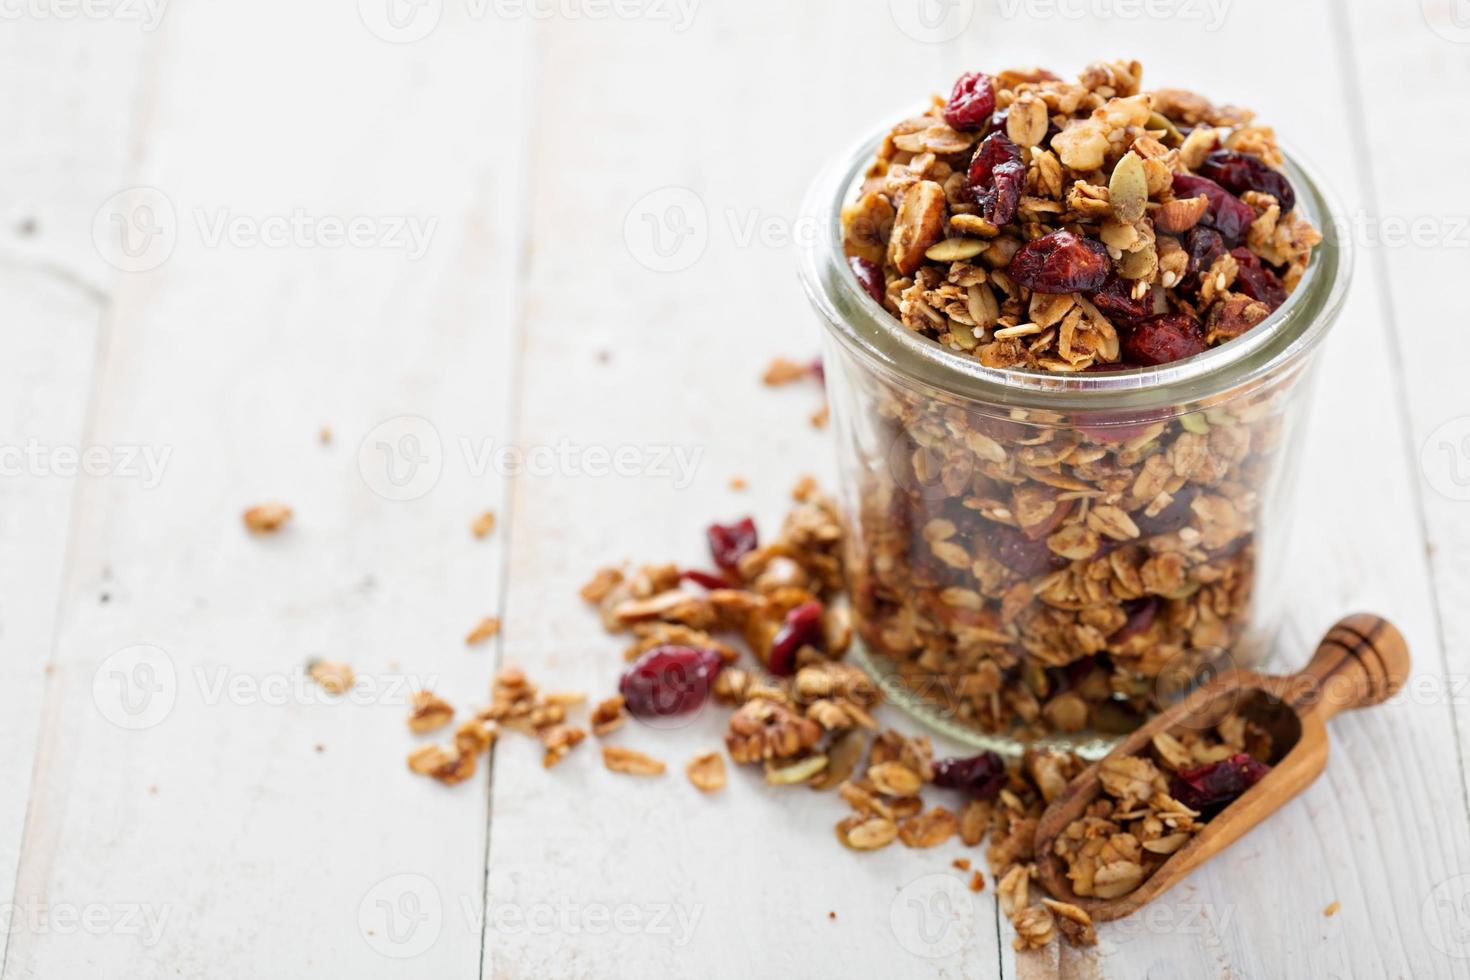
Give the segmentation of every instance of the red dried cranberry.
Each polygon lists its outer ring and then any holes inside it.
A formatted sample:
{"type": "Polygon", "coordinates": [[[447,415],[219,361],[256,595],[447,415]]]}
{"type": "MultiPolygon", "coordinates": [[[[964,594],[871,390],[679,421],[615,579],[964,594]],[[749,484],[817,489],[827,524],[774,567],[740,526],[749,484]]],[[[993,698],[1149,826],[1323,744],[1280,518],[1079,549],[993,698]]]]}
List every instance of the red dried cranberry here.
{"type": "Polygon", "coordinates": [[[794,673],[796,653],[804,646],[811,646],[818,649],[825,649],[825,636],[822,623],[823,607],[820,602],[812,601],[797,606],[788,612],[773,640],[769,657],[768,668],[777,675],[786,676],[794,673]]]}
{"type": "Polygon", "coordinates": [[[1131,361],[1146,365],[1162,365],[1199,354],[1206,349],[1205,337],[1197,320],[1188,313],[1176,312],[1157,315],[1144,320],[1122,339],[1122,350],[1131,361]]]}
{"type": "Polygon", "coordinates": [[[1104,285],[1110,270],[1110,262],[1106,249],[1101,243],[1061,229],[1026,243],[1015,254],[1006,270],[1013,281],[1034,291],[1051,294],[1095,291],[1104,285]]]}
{"type": "Polygon", "coordinates": [[[742,557],[756,548],[758,543],[757,530],[752,519],[748,517],[729,525],[713,524],[707,529],[707,537],[714,562],[721,569],[727,572],[735,571],[742,557]]]}
{"type": "Polygon", "coordinates": [[[665,645],[648,650],[626,669],[620,680],[619,689],[631,714],[641,718],[653,718],[684,714],[697,708],[707,700],[715,678],[726,663],[719,653],[711,649],[671,645],[665,645]]]}
{"type": "Polygon", "coordinates": [[[1185,249],[1189,257],[1186,272],[1180,284],[1183,289],[1192,293],[1198,290],[1203,276],[1226,251],[1223,237],[1213,229],[1197,226],[1190,229],[1185,238],[1185,249]]]}
{"type": "Polygon", "coordinates": [[[1247,229],[1256,216],[1254,210],[1214,181],[1204,177],[1180,174],[1174,174],[1172,183],[1175,198],[1192,198],[1204,194],[1209,200],[1209,207],[1201,222],[1207,227],[1212,227],[1233,244],[1244,238],[1247,229]]]}
{"type": "Polygon", "coordinates": [[[1254,300],[1265,303],[1273,311],[1286,301],[1287,293],[1277,276],[1261,262],[1260,258],[1246,248],[1240,246],[1230,253],[1239,266],[1235,286],[1236,290],[1254,300]]]}
{"type": "Polygon", "coordinates": [[[1147,632],[1152,627],[1159,605],[1159,599],[1153,595],[1124,603],[1124,608],[1127,613],[1127,619],[1124,625],[1108,638],[1109,644],[1120,645],[1134,637],[1147,632]]]}
{"type": "Polygon", "coordinates": [[[1030,578],[1067,566],[1067,560],[1051,551],[1044,540],[1031,540],[1018,530],[1006,525],[994,524],[985,530],[994,558],[1003,565],[1025,578],[1030,578]]]}
{"type": "Polygon", "coordinates": [[[954,129],[964,131],[974,131],[982,129],[987,125],[995,108],[995,92],[992,78],[981,71],[963,74],[957,81],[944,111],[945,120],[954,129]]]}
{"type": "Polygon", "coordinates": [[[971,758],[949,758],[938,760],[934,763],[934,783],[939,786],[963,791],[978,799],[987,799],[996,796],[1004,785],[1007,777],[1004,762],[997,753],[988,751],[971,758]]]}
{"type": "Polygon", "coordinates": [[[1002,226],[1013,220],[1025,183],[1026,170],[1021,161],[1021,149],[1001,133],[997,132],[986,137],[977,150],[967,174],[966,187],[980,207],[986,220],[997,226],[1002,226]]]}
{"type": "Polygon", "coordinates": [[[1149,537],[1176,532],[1189,524],[1192,513],[1192,503],[1198,492],[1194,487],[1184,486],[1173,494],[1171,502],[1162,510],[1152,516],[1141,510],[1132,515],[1142,537],[1149,537]]]}
{"type": "Polygon", "coordinates": [[[882,305],[884,301],[884,282],[882,273],[876,264],[869,260],[858,256],[853,256],[848,259],[850,267],[861,286],[875,301],[882,305]]]}
{"type": "Polygon", "coordinates": [[[1145,290],[1141,298],[1134,298],[1132,294],[1132,283],[1110,272],[1107,279],[1101,288],[1089,294],[1089,299],[1103,314],[1124,324],[1133,323],[1152,315],[1154,311],[1151,292],[1145,290]]]}
{"type": "Polygon", "coordinates": [[[825,370],[823,361],[821,357],[816,357],[808,367],[808,371],[818,382],[825,382],[825,370]]]}
{"type": "Polygon", "coordinates": [[[1200,175],[1216,182],[1238,196],[1250,190],[1268,194],[1276,198],[1283,214],[1293,211],[1295,203],[1294,189],[1287,177],[1255,156],[1227,150],[1218,150],[1211,153],[1197,169],[1200,175]]]}
{"type": "Polygon", "coordinates": [[[707,589],[721,589],[733,587],[733,583],[723,575],[698,570],[686,569],[681,572],[681,577],[686,580],[691,581],[707,589]]]}
{"type": "Polygon", "coordinates": [[[1178,772],[1171,781],[1170,795],[1185,806],[1208,817],[1216,814],[1267,775],[1271,767],[1262,763],[1245,753],[1238,753],[1222,761],[1178,772]]]}

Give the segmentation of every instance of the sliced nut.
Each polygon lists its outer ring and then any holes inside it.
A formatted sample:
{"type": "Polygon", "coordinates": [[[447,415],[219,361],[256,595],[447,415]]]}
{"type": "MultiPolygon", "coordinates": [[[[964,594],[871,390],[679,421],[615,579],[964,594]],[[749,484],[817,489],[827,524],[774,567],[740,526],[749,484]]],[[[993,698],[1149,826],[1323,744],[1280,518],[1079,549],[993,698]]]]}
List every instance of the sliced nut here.
{"type": "Polygon", "coordinates": [[[247,529],[253,533],[262,534],[275,533],[293,516],[292,508],[282,502],[268,502],[247,509],[243,515],[243,521],[247,529]]]}
{"type": "Polygon", "coordinates": [[[355,685],[355,674],[352,667],[344,662],[324,659],[317,659],[308,663],[307,672],[309,677],[330,694],[343,694],[355,685]]]}
{"type": "Polygon", "coordinates": [[[889,261],[902,275],[912,275],[923,263],[926,251],[941,239],[947,215],[946,197],[943,188],[933,181],[920,181],[906,190],[896,218],[889,246],[889,261]]]}
{"type": "Polygon", "coordinates": [[[666,770],[665,763],[641,752],[620,746],[604,745],[601,750],[605,767],[611,771],[628,774],[644,776],[662,775],[666,770]]]}
{"type": "Polygon", "coordinates": [[[1200,195],[1192,198],[1175,199],[1160,206],[1154,214],[1153,223],[1158,230],[1174,234],[1181,234],[1198,224],[1208,209],[1208,197],[1200,195]]]}
{"type": "Polygon", "coordinates": [[[767,783],[775,785],[788,785],[806,782],[827,767],[828,757],[823,754],[815,754],[790,764],[778,767],[767,764],[765,779],[767,783]]]}
{"type": "Polygon", "coordinates": [[[920,776],[898,762],[888,762],[869,767],[867,775],[869,780],[878,791],[886,795],[898,797],[908,797],[916,795],[922,788],[923,782],[920,776]]]}
{"type": "Polygon", "coordinates": [[[686,766],[686,774],[692,784],[703,792],[710,793],[724,788],[726,784],[726,770],[723,755],[715,750],[694,756],[686,766]]]}
{"type": "Polygon", "coordinates": [[[442,728],[450,722],[454,715],[454,708],[431,692],[426,690],[415,692],[411,698],[411,706],[412,710],[407,722],[411,731],[422,734],[442,728]]]}

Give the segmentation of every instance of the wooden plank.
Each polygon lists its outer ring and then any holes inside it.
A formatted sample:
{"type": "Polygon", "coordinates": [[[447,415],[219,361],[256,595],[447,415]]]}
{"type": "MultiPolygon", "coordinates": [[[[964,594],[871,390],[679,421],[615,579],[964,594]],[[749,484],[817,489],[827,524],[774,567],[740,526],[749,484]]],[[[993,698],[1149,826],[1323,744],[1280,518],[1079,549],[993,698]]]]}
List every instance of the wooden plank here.
{"type": "MultiPolygon", "coordinates": [[[[8,789],[0,798],[0,906],[7,910],[6,924],[28,921],[39,900],[15,890],[46,681],[66,563],[72,544],[72,514],[76,488],[86,469],[120,481],[148,479],[144,460],[123,458],[138,448],[90,443],[88,417],[101,322],[106,304],[101,261],[90,240],[92,212],[116,186],[132,154],[130,106],[146,49],[146,36],[127,23],[97,24],[83,33],[51,20],[23,20],[0,31],[0,59],[11,91],[28,93],[0,105],[0,120],[9,136],[0,152],[0,166],[9,186],[25,191],[8,195],[0,222],[0,287],[7,333],[0,373],[5,410],[0,412],[0,533],[10,560],[0,563],[0,750],[0,780],[8,789]],[[93,71],[107,73],[113,84],[102,89],[89,84],[93,71]]],[[[14,928],[0,929],[0,963],[4,963],[14,928]]]]}
{"type": "MultiPolygon", "coordinates": [[[[831,485],[830,437],[806,424],[822,397],[813,385],[766,391],[757,379],[772,355],[812,356],[819,332],[796,283],[792,223],[806,185],[831,154],[908,99],[892,79],[929,76],[934,47],[894,41],[895,27],[884,8],[836,18],[812,5],[700,5],[695,25],[682,35],[648,22],[550,22],[541,110],[558,121],[539,132],[534,259],[530,276],[520,440],[528,446],[638,447],[636,475],[598,479],[562,471],[517,481],[505,656],[545,685],[610,693],[621,668],[621,642],[607,636],[575,593],[594,567],[627,559],[708,563],[702,531],[710,521],[752,513],[767,530],[779,523],[797,475],[811,471],[831,485]],[[648,236],[651,221],[670,235],[682,226],[705,230],[659,256],[648,236]],[[692,480],[645,449],[679,450],[694,466],[692,480]],[[752,481],[743,494],[727,489],[734,474],[752,481]]],[[[835,841],[832,827],[848,809],[834,798],[766,787],[755,772],[733,771],[723,794],[703,798],[685,779],[682,766],[698,751],[721,747],[727,711],[712,708],[675,731],[630,724],[613,738],[668,761],[669,774],[646,782],[604,771],[593,743],[547,774],[535,746],[509,735],[495,750],[486,978],[629,976],[987,976],[997,971],[993,901],[970,895],[949,863],[961,847],[852,856],[835,841]],[[626,906],[627,929],[578,930],[576,916],[605,917],[626,906]],[[516,922],[544,909],[559,909],[556,928],[535,932],[516,922]]]]}
{"type": "Polygon", "coordinates": [[[110,339],[95,402],[95,441],[169,447],[173,457],[158,488],[96,480],[82,485],[18,891],[60,909],[100,907],[100,930],[23,930],[12,934],[6,976],[269,976],[321,971],[352,976],[467,975],[478,969],[486,783],[449,790],[406,772],[405,679],[428,681],[460,707],[484,698],[492,651],[464,647],[464,632],[497,605],[503,540],[474,541],[467,524],[483,508],[502,506],[503,477],[481,466],[480,444],[506,432],[518,278],[523,167],[509,137],[528,126],[522,100],[534,24],[472,21],[464,8],[446,9],[436,31],[416,44],[389,44],[364,28],[353,8],[273,3],[172,6],[157,36],[162,54],[133,182],[161,189],[170,207],[175,247],[162,265],[120,277],[106,327],[110,339]],[[301,681],[304,662],[318,655],[348,660],[359,672],[358,694],[335,702],[301,681]],[[267,497],[289,501],[298,516],[279,537],[255,540],[242,530],[240,510],[267,497]],[[391,483],[381,442],[406,477],[409,456],[428,456],[419,473],[441,469],[437,481],[391,483]],[[342,245],[331,223],[353,220],[358,240],[342,245]],[[330,446],[317,443],[321,424],[336,429],[330,446]],[[404,237],[415,220],[428,243],[404,237]]]}

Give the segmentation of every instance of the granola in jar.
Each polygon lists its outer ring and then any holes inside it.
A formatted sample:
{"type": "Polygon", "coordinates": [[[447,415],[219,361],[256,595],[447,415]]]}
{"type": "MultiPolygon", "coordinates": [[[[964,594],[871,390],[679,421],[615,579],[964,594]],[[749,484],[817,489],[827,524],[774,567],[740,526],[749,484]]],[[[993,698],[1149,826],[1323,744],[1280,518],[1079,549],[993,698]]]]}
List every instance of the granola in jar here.
{"type": "Polygon", "coordinates": [[[966,728],[1013,737],[1128,731],[1203,667],[1228,655],[1247,663],[1262,652],[1261,530],[1278,506],[1306,361],[1298,355],[1224,385],[1201,384],[1162,404],[1146,397],[1155,376],[1223,346],[1251,356],[1276,335],[1263,325],[1301,286],[1323,239],[1302,207],[1273,132],[1247,111],[1177,89],[1144,90],[1138,62],[1090,64],[1073,83],[1040,69],[965,74],[950,97],[891,127],[842,208],[840,246],[850,283],[883,308],[885,329],[943,351],[957,377],[994,370],[994,400],[974,398],[907,376],[888,358],[871,361],[833,343],[826,370],[847,475],[848,573],[856,627],[867,649],[911,691],[966,728]],[[1087,392],[1112,383],[1115,393],[1103,409],[1087,409],[1087,392]]]}

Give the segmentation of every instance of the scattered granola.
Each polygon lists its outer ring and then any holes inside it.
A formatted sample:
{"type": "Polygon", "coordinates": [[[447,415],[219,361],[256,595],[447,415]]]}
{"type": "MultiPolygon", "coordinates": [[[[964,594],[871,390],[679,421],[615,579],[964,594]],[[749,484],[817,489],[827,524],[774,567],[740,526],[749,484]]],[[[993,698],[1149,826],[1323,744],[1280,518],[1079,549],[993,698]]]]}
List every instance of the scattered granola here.
{"type": "Polygon", "coordinates": [[[788,384],[808,378],[816,378],[820,381],[822,369],[820,361],[797,362],[783,357],[777,357],[770,362],[765,371],[762,378],[763,383],[769,386],[778,386],[788,384]]]}
{"type": "Polygon", "coordinates": [[[493,616],[487,616],[481,620],[476,625],[467,635],[465,641],[467,645],[476,645],[491,639],[499,633],[501,625],[500,619],[493,616]]]}
{"type": "Polygon", "coordinates": [[[624,695],[618,694],[603,700],[593,710],[588,720],[594,734],[600,738],[615,731],[623,726],[628,717],[625,707],[624,695]]]}
{"type": "Polygon", "coordinates": [[[1334,900],[1323,911],[1324,917],[1331,917],[1337,913],[1341,907],[1340,901],[1334,900]]]}
{"type": "Polygon", "coordinates": [[[309,677],[330,694],[343,694],[355,685],[355,674],[352,667],[344,662],[324,659],[314,659],[307,664],[307,672],[309,677]]]}
{"type": "Polygon", "coordinates": [[[289,521],[293,514],[292,508],[281,502],[268,502],[247,509],[243,515],[243,522],[250,532],[258,534],[267,534],[277,532],[289,521]]]}
{"type": "Polygon", "coordinates": [[[585,730],[566,723],[566,707],[584,702],[585,695],[578,693],[558,693],[542,694],[518,667],[506,667],[499,671],[492,685],[490,705],[476,712],[476,719],[538,738],[544,747],[543,766],[549,769],[563,760],[573,748],[586,738],[585,730]]]}
{"type": "Polygon", "coordinates": [[[494,511],[486,510],[474,519],[471,525],[472,532],[476,538],[483,539],[489,536],[495,528],[497,519],[494,511]]]}
{"type": "Polygon", "coordinates": [[[738,492],[747,489],[749,485],[749,481],[743,476],[737,475],[730,478],[728,483],[730,490],[738,492]]]}
{"type": "Polygon", "coordinates": [[[635,775],[646,776],[662,775],[666,770],[666,764],[641,752],[624,747],[613,745],[602,745],[602,755],[605,767],[611,771],[635,775]]]}

